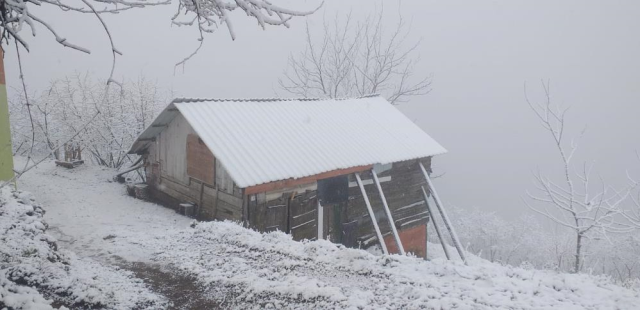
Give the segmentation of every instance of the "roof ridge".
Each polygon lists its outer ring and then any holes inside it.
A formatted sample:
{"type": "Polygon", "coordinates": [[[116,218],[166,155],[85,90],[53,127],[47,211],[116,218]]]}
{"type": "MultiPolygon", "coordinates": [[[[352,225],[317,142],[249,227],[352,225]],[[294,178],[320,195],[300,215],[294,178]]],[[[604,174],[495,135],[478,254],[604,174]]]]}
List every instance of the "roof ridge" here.
{"type": "Polygon", "coordinates": [[[321,98],[317,97],[313,98],[176,98],[172,100],[172,103],[180,103],[203,102],[268,102],[293,101],[323,101],[334,100],[339,101],[353,99],[362,99],[367,98],[378,97],[381,95],[373,93],[375,94],[369,94],[357,97],[351,97],[329,98],[321,98]]]}

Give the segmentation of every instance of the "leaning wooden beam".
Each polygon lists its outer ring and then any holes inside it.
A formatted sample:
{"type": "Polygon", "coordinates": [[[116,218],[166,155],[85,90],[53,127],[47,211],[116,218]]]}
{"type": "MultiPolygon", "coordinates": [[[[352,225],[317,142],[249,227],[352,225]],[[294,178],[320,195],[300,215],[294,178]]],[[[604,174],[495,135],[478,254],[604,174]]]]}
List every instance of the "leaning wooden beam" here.
{"type": "Polygon", "coordinates": [[[376,218],[367,195],[361,179],[359,173],[355,173],[355,175],[357,182],[362,194],[369,213],[370,217],[375,229],[381,247],[384,254],[389,254],[381,232],[378,225],[376,218]]]}
{"type": "Polygon", "coordinates": [[[374,181],[376,185],[380,195],[383,203],[384,209],[388,218],[389,223],[392,230],[393,235],[401,255],[405,255],[405,252],[394,222],[394,221],[384,194],[377,175],[373,169],[371,170],[373,177],[374,181]]]}
{"type": "Polygon", "coordinates": [[[121,176],[125,174],[141,168],[145,165],[144,164],[140,164],[140,165],[133,167],[130,168],[124,171],[118,173],[114,178],[115,179],[116,179],[121,176]]]}
{"type": "Polygon", "coordinates": [[[435,214],[432,211],[429,204],[428,200],[428,196],[426,191],[424,187],[422,187],[422,191],[424,196],[424,200],[428,211],[435,229],[437,236],[439,239],[445,254],[447,260],[451,260],[450,255],[446,244],[440,230],[438,225],[434,217],[435,214]]]}
{"type": "Polygon", "coordinates": [[[442,203],[436,191],[426,170],[420,161],[419,165],[424,175],[437,207],[442,217],[446,227],[451,235],[454,244],[461,258],[466,264],[467,262],[459,240],[454,230],[448,217],[443,208],[442,203]]]}

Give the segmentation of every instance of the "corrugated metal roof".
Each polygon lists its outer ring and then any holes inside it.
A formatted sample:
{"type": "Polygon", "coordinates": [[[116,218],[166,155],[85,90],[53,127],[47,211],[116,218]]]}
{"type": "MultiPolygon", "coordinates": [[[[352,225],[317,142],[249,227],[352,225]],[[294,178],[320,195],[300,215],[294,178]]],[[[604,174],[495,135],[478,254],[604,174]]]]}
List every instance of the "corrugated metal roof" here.
{"type": "MultiPolygon", "coordinates": [[[[273,181],[304,177],[334,170],[379,163],[383,164],[442,154],[446,152],[444,148],[383,98],[375,96],[353,99],[329,99],[325,100],[289,99],[224,100],[208,99],[176,99],[156,120],[139,138],[148,139],[155,137],[163,128],[159,126],[176,116],[171,112],[174,106],[180,111],[205,143],[227,170],[238,186],[242,188],[273,181]]],[[[144,140],[136,142],[130,151],[135,153],[146,147],[144,140]]]]}

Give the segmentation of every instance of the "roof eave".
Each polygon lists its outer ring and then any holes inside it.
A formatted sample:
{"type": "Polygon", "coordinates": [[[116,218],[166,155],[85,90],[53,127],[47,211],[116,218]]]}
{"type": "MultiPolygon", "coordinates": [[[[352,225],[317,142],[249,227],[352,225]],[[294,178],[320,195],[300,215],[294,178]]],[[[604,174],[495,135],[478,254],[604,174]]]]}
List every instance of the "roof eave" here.
{"type": "Polygon", "coordinates": [[[170,122],[180,113],[172,101],[154,120],[136,139],[127,154],[142,154],[148,146],[161,132],[165,130],[170,122]]]}

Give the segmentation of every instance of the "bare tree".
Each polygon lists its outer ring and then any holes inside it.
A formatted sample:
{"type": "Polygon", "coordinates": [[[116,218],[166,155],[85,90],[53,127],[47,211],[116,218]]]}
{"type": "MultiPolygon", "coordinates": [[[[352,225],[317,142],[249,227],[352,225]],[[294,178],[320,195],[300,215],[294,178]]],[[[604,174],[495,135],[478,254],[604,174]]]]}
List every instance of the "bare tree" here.
{"type": "Polygon", "coordinates": [[[617,190],[607,185],[601,180],[597,188],[592,182],[591,174],[593,165],[584,163],[580,171],[575,172],[572,166],[572,160],[578,145],[574,139],[568,145],[565,141],[565,118],[568,108],[561,108],[551,102],[549,83],[542,82],[542,86],[546,100],[541,103],[532,103],[527,96],[525,84],[525,99],[545,129],[551,134],[554,144],[561,158],[563,169],[562,182],[557,183],[538,171],[534,175],[534,182],[539,194],[535,195],[528,193],[528,197],[541,204],[534,206],[525,201],[530,208],[535,212],[570,230],[575,236],[575,246],[573,271],[577,273],[581,270],[584,256],[584,243],[593,236],[608,238],[608,233],[621,233],[630,231],[631,227],[622,221],[624,214],[622,207],[630,192],[628,188],[624,190],[617,190]]]}
{"type": "Polygon", "coordinates": [[[407,101],[412,96],[424,95],[430,91],[431,81],[429,77],[414,79],[414,70],[420,59],[416,52],[420,42],[407,45],[407,40],[410,28],[406,25],[401,17],[393,29],[386,33],[389,23],[383,23],[383,11],[368,17],[361,23],[354,24],[350,14],[343,19],[336,17],[331,24],[324,20],[322,32],[324,36],[316,38],[308,23],[306,30],[306,49],[296,56],[290,56],[287,69],[279,80],[280,87],[289,93],[304,97],[326,97],[330,98],[366,95],[376,93],[383,94],[393,105],[407,101]]]}
{"type": "Polygon", "coordinates": [[[142,77],[132,81],[124,82],[120,89],[108,88],[106,93],[101,80],[96,79],[87,74],[76,74],[53,81],[48,89],[36,96],[30,96],[30,104],[33,108],[30,116],[24,107],[26,98],[22,92],[10,101],[12,131],[15,144],[15,152],[21,155],[29,155],[31,150],[19,145],[31,143],[31,135],[25,137],[24,132],[31,132],[30,127],[31,119],[35,125],[34,144],[33,152],[37,154],[56,154],[55,149],[70,136],[76,136],[71,142],[89,154],[89,158],[97,164],[114,168],[120,168],[126,163],[132,161],[127,154],[128,149],[138,135],[146,128],[161,109],[160,103],[165,101],[167,94],[160,91],[156,84],[142,77]],[[86,125],[89,119],[91,124],[86,125]]]}

